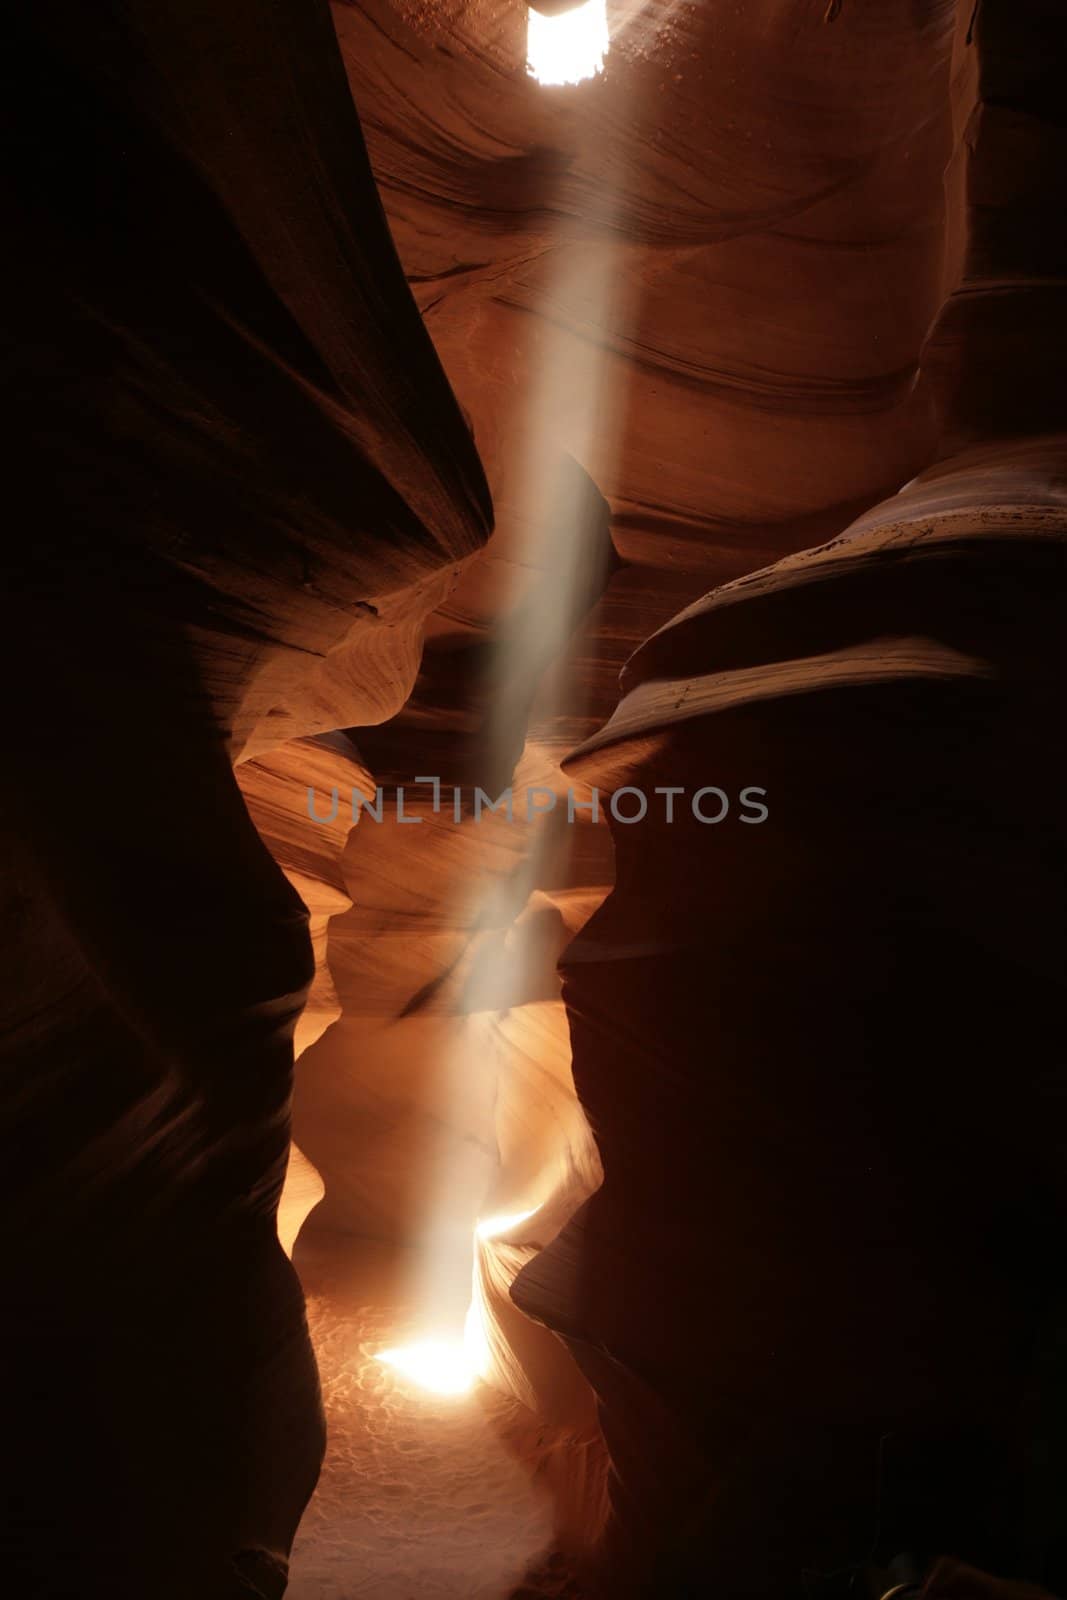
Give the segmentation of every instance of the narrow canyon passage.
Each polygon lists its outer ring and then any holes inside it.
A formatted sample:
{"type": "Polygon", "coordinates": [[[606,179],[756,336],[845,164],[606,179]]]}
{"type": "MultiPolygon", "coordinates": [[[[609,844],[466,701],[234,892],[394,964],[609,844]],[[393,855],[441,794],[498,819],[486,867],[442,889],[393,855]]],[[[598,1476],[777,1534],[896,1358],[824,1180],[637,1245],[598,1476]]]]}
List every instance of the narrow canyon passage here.
{"type": "Polygon", "coordinates": [[[479,1398],[432,1396],[384,1369],[374,1357],[404,1325],[395,1307],[369,1308],[341,1318],[333,1300],[309,1305],[311,1330],[324,1387],[329,1443],[320,1482],[293,1550],[289,1593],[301,1600],[343,1600],[356,1595],[378,1600],[404,1600],[421,1595],[447,1600],[468,1596],[491,1600],[511,1594],[526,1565],[550,1543],[551,1517],[522,1465],[504,1451],[479,1398]]]}
{"type": "Polygon", "coordinates": [[[11,536],[5,549],[0,1212],[0,1574],[16,1600],[1050,1600],[1067,1596],[1067,1258],[1063,706],[1067,596],[1066,10],[1061,0],[106,0],[48,0],[9,19],[3,165],[11,536]]]}
{"type": "Polygon", "coordinates": [[[378,1247],[349,1248],[342,1253],[323,1241],[303,1264],[310,1327],[323,1384],[329,1443],[320,1481],[293,1549],[289,1593],[298,1600],[464,1600],[501,1600],[520,1593],[580,1600],[559,1556],[553,1557],[554,1506],[543,1462],[545,1429],[529,1411],[487,1386],[442,1396],[388,1368],[377,1359],[382,1350],[413,1335],[401,1303],[388,1303],[410,1276],[411,1264],[378,1247]],[[335,1262],[344,1260],[343,1283],[335,1262]]]}

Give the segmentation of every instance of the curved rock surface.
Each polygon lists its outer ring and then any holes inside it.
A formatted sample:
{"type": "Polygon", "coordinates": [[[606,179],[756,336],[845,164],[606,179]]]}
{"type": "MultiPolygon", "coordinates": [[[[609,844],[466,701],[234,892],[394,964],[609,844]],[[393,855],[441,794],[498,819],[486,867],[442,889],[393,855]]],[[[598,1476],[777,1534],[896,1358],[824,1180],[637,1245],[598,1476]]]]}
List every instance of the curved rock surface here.
{"type": "Polygon", "coordinates": [[[4,644],[9,701],[4,1095],[5,1365],[16,1394],[5,1439],[5,1579],[18,1593],[199,1598],[281,1592],[286,1551],[317,1474],[322,1445],[317,1383],[298,1286],[275,1236],[274,1213],[287,1159],[293,1036],[314,970],[307,911],[256,833],[231,772],[230,757],[323,727],[320,680],[340,651],[358,648],[361,666],[326,725],[384,716],[404,699],[416,662],[413,621],[486,538],[490,501],[476,453],[395,259],[325,7],[282,1],[265,28],[255,7],[189,8],[117,2],[89,12],[67,4],[15,16],[8,45],[20,70],[4,102],[7,205],[21,242],[5,304],[16,351],[8,376],[18,387],[13,489],[33,518],[10,561],[4,644]],[[403,648],[390,630],[394,607],[403,612],[403,648]],[[374,672],[371,637],[389,641],[374,672]]]}
{"type": "MultiPolygon", "coordinates": [[[[1040,226],[1049,197],[1029,181],[1059,141],[1040,96],[1045,67],[1024,50],[1007,57],[1018,140],[1001,137],[1004,108],[985,101],[1003,79],[1006,12],[983,5],[972,42],[962,17],[954,73],[961,141],[952,218],[965,246],[948,267],[958,275],[923,357],[942,417],[941,460],[830,543],[714,591],[657,632],[627,664],[618,710],[566,765],[591,783],[717,785],[728,797],[759,784],[770,809],[765,825],[747,828],[736,804],[719,826],[704,826],[683,806],[671,827],[614,828],[617,887],[564,958],[577,1091],[597,1132],[605,1183],[561,1237],[522,1273],[516,1301],[564,1333],[596,1391],[613,1464],[613,1518],[602,1552],[614,1593],[666,1580],[681,1592],[792,1593],[799,1569],[829,1571],[888,1557],[905,1537],[933,1556],[946,1547],[992,1569],[1063,1582],[1058,1518],[1025,1439],[1033,1407],[1056,1406],[1057,1378],[1041,1352],[1060,1311],[1045,1265],[1063,1231],[1061,1083],[1052,1039],[1062,998],[1060,779],[1039,762],[1062,674],[1067,438],[1031,320],[1033,285],[1058,296],[1057,223],[1040,226]],[[1004,371],[1007,329],[1021,403],[976,404],[972,373],[1004,371]]],[[[961,1571],[940,1581],[978,1595],[985,1580],[961,1571]]]]}

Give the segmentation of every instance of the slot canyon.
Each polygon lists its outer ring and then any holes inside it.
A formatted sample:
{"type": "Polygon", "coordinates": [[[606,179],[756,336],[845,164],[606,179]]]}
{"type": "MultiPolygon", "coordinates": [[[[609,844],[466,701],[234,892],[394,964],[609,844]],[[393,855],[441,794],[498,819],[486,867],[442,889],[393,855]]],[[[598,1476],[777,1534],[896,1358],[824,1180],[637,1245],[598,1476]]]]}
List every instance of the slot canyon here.
{"type": "Polygon", "coordinates": [[[7,26],[4,154],[9,506],[5,559],[2,1586],[21,1600],[1046,1600],[1067,1594],[1067,1073],[1064,1063],[1064,647],[1067,588],[1067,9],[1060,0],[225,0],[17,0],[7,26]]]}

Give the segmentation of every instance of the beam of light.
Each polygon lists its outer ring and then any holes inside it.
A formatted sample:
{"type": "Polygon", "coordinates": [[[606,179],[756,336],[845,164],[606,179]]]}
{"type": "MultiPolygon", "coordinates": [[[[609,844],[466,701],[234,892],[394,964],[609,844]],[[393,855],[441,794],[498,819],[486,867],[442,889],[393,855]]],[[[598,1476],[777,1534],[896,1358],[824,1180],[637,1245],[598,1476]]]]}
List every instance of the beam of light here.
{"type": "Polygon", "coordinates": [[[493,1360],[487,1325],[486,1310],[476,1287],[464,1324],[464,1353],[475,1380],[490,1381],[493,1375],[493,1360]]]}
{"type": "Polygon", "coordinates": [[[479,1374],[477,1364],[471,1357],[466,1338],[445,1339],[426,1339],[380,1352],[375,1359],[399,1372],[421,1388],[442,1396],[458,1396],[469,1392],[479,1374]]]}
{"type": "Polygon", "coordinates": [[[528,10],[527,71],[543,85],[577,84],[602,72],[610,41],[606,11],[606,0],[586,0],[583,4],[559,15],[545,16],[532,8],[528,10]]]}
{"type": "MultiPolygon", "coordinates": [[[[580,716],[586,687],[551,677],[541,684],[546,662],[564,662],[578,621],[573,601],[592,588],[590,577],[607,553],[596,544],[605,530],[590,520],[587,473],[611,478],[621,442],[624,412],[613,345],[618,329],[627,327],[632,307],[619,271],[619,250],[612,233],[617,197],[601,194],[594,223],[562,227],[553,270],[544,287],[544,313],[530,330],[532,356],[524,426],[514,431],[513,541],[506,554],[514,574],[509,620],[494,663],[493,688],[484,728],[487,766],[510,773],[517,733],[526,732],[529,693],[541,682],[537,714],[549,731],[563,711],[580,716]],[[530,573],[543,573],[550,581],[530,581],[530,573]]],[[[519,1004],[541,958],[533,943],[492,936],[484,941],[479,981],[459,995],[460,1011],[437,1068],[436,1094],[446,1122],[467,1136],[443,1141],[441,1157],[426,1186],[427,1224],[414,1269],[411,1300],[428,1338],[384,1352],[377,1358],[431,1395],[461,1396],[479,1382],[504,1380],[480,1271],[476,1270],[480,1253],[506,1241],[532,1214],[526,1193],[511,1200],[522,1209],[498,1211],[457,1228],[455,1196],[493,1185],[492,1154],[477,1129],[494,1115],[495,1064],[490,1041],[498,1007],[519,1004]],[[466,1317],[456,1302],[464,1292],[466,1317]]],[[[464,884],[458,923],[469,928],[503,929],[514,920],[538,882],[549,843],[548,829],[530,828],[521,857],[498,882],[490,872],[464,884]]],[[[534,764],[551,782],[557,756],[550,730],[546,742],[526,740],[534,764]]],[[[558,869],[577,829],[566,826],[555,846],[558,869]]]]}
{"type": "Polygon", "coordinates": [[[519,1213],[496,1215],[478,1222],[475,1235],[480,1239],[489,1239],[498,1237],[511,1231],[513,1227],[533,1216],[539,1208],[536,1207],[519,1213]]]}
{"type": "MultiPolygon", "coordinates": [[[[526,380],[523,412],[513,418],[500,480],[507,486],[507,531],[501,556],[510,576],[492,662],[479,758],[500,789],[525,761],[535,782],[566,786],[558,765],[571,722],[584,716],[589,684],[565,680],[561,672],[582,617],[599,596],[610,555],[606,506],[598,491],[614,483],[627,419],[619,349],[635,318],[634,283],[623,271],[618,221],[623,197],[608,183],[597,191],[580,217],[560,217],[555,242],[541,268],[535,315],[517,333],[526,380]]],[[[540,993],[544,956],[535,939],[506,938],[547,868],[562,876],[577,827],[532,827],[513,838],[523,846],[506,871],[489,861],[462,880],[452,922],[466,933],[471,963],[477,955],[477,984],[468,979],[456,993],[432,1080],[435,1112],[443,1128],[437,1155],[426,1162],[425,1212],[407,1297],[420,1336],[377,1355],[379,1361],[430,1395],[461,1397],[482,1380],[515,1394],[485,1286],[485,1256],[531,1245],[519,1229],[533,1213],[526,1208],[536,1192],[540,1208],[568,1169],[565,1160],[510,1192],[494,1175],[497,1071],[495,1028],[499,1013],[540,993]],[[479,1191],[501,1210],[489,1216],[463,1215],[465,1197],[479,1191]]],[[[543,82],[574,81],[600,71],[608,43],[605,0],[587,0],[587,4],[553,19],[530,13],[530,68],[543,82]]]]}
{"type": "MultiPolygon", "coordinates": [[[[488,1378],[491,1370],[491,1353],[479,1291],[479,1277],[476,1269],[473,1275],[473,1293],[461,1336],[426,1338],[379,1352],[374,1359],[398,1372],[422,1389],[441,1396],[457,1396],[467,1393],[479,1379],[488,1378]]],[[[475,1253],[479,1241],[497,1238],[534,1216],[540,1208],[534,1207],[518,1213],[496,1215],[480,1220],[475,1230],[475,1253]]]]}

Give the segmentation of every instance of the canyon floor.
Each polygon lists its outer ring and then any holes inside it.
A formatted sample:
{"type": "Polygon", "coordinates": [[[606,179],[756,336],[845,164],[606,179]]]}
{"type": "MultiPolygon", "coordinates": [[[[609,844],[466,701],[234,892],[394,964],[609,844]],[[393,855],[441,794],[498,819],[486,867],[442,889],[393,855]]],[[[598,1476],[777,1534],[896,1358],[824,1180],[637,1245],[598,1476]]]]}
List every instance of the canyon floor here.
{"type": "Polygon", "coordinates": [[[320,1369],[329,1439],[319,1485],[301,1525],[292,1556],[289,1600],[508,1600],[538,1596],[580,1600],[557,1555],[553,1555],[553,1502],[536,1451],[543,1433],[529,1414],[482,1384],[462,1396],[436,1396],[375,1359],[383,1348],[405,1342],[411,1315],[404,1302],[405,1254],[340,1239],[300,1251],[298,1261],[307,1293],[309,1323],[320,1369]]]}

